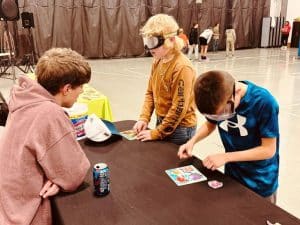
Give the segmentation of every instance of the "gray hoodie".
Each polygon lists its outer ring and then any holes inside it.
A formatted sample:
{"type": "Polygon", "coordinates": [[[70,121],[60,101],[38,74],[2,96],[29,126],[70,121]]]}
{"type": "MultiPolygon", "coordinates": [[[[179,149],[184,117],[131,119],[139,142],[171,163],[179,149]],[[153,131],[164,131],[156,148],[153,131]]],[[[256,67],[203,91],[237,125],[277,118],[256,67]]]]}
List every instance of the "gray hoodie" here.
{"type": "Polygon", "coordinates": [[[39,194],[45,182],[49,180],[56,184],[62,189],[66,191],[73,191],[82,183],[89,168],[90,164],[75,137],[75,132],[69,119],[61,107],[55,101],[54,97],[45,89],[36,82],[26,77],[19,77],[19,85],[12,87],[9,105],[9,114],[6,126],[0,141],[0,224],[18,224],[22,225],[31,224],[41,224],[46,225],[51,224],[51,211],[49,199],[42,199],[39,194]]]}

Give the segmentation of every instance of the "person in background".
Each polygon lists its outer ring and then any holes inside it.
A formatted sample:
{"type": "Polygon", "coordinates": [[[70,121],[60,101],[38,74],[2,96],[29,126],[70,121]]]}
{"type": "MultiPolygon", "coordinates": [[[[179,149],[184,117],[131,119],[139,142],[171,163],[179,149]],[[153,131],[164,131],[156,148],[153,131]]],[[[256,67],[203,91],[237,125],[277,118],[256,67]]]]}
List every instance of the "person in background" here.
{"type": "Polygon", "coordinates": [[[283,50],[287,50],[287,45],[290,31],[291,27],[289,23],[289,21],[285,21],[285,22],[282,28],[281,29],[282,36],[281,37],[281,45],[282,45],[281,49],[283,50]]]}
{"type": "Polygon", "coordinates": [[[235,48],[236,35],[235,31],[232,26],[233,25],[228,25],[228,26],[225,32],[226,40],[226,58],[231,52],[231,56],[234,56],[235,48]]]}
{"type": "Polygon", "coordinates": [[[195,144],[208,136],[218,127],[219,134],[226,152],[209,155],[203,159],[203,165],[208,169],[215,170],[225,165],[225,173],[263,197],[276,204],[276,192],[278,185],[279,163],[279,125],[278,121],[279,107],[277,102],[268,90],[258,86],[249,81],[237,81],[228,73],[224,71],[209,71],[200,75],[197,79],[194,88],[196,104],[200,113],[206,117],[206,120],[197,132],[193,138],[179,148],[178,155],[181,159],[193,156],[193,148],[195,144]]]}
{"type": "Polygon", "coordinates": [[[207,55],[208,45],[212,37],[213,33],[212,28],[210,27],[207,29],[206,29],[201,33],[199,38],[200,46],[201,49],[200,50],[201,60],[207,60],[207,55]]]}
{"type": "Polygon", "coordinates": [[[213,28],[213,51],[216,52],[218,51],[219,41],[220,34],[219,29],[219,23],[217,23],[213,28]]]}
{"type": "Polygon", "coordinates": [[[54,195],[60,191],[74,191],[83,181],[90,166],[88,159],[76,139],[76,135],[71,122],[62,107],[71,107],[82,90],[82,85],[90,81],[91,75],[91,68],[83,57],[71,49],[55,48],[45,52],[38,62],[36,68],[36,81],[21,75],[19,79],[19,84],[14,86],[11,90],[9,104],[9,113],[5,128],[0,140],[0,224],[7,224],[22,225],[26,224],[35,225],[51,225],[51,210],[49,197],[54,195]]]}
{"type": "Polygon", "coordinates": [[[183,53],[187,53],[189,44],[189,42],[188,38],[186,34],[184,34],[184,32],[182,28],[179,28],[178,33],[178,37],[182,39],[184,43],[184,48],[183,46],[182,51],[183,53]]]}
{"type": "Polygon", "coordinates": [[[183,45],[183,41],[177,35],[178,25],[174,18],[168,15],[162,14],[157,14],[149,19],[141,30],[145,48],[150,51],[154,58],[144,102],[140,116],[133,129],[137,134],[137,139],[141,141],[159,140],[163,140],[179,144],[183,144],[192,137],[195,132],[197,123],[195,111],[194,97],[192,88],[194,84],[196,74],[193,66],[189,59],[181,52],[183,45]],[[154,110],[156,115],[156,127],[153,129],[147,129],[154,110]]]}
{"type": "Polygon", "coordinates": [[[198,60],[199,51],[198,40],[198,23],[193,23],[193,26],[190,31],[189,36],[189,46],[188,57],[191,61],[192,57],[192,53],[194,52],[194,59],[197,60],[198,60]]]}

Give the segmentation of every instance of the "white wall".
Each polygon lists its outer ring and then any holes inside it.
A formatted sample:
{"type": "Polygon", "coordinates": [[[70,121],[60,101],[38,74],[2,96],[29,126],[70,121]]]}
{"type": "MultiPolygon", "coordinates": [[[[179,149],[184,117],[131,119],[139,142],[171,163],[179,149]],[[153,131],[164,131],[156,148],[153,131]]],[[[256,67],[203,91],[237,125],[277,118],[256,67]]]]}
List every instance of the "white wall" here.
{"type": "MultiPolygon", "coordinates": [[[[299,2],[300,4],[299,0],[288,0],[287,7],[286,21],[287,19],[290,23],[292,27],[293,22],[295,18],[300,17],[300,7],[299,2]]],[[[289,38],[289,42],[291,41],[292,29],[291,30],[289,38]]]]}

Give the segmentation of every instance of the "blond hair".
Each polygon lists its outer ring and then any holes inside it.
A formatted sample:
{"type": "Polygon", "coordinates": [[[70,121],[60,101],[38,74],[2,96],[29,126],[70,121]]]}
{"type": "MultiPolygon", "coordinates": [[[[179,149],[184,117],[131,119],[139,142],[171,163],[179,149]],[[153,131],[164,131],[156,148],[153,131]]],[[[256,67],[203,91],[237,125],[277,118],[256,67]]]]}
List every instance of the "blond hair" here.
{"type": "Polygon", "coordinates": [[[74,88],[83,84],[88,83],[91,77],[91,69],[87,61],[78,53],[70,49],[66,48],[52,48],[44,53],[42,57],[38,61],[35,72],[36,74],[38,83],[42,86],[53,95],[57,94],[59,92],[60,88],[67,84],[69,84],[74,88]]]}
{"type": "Polygon", "coordinates": [[[157,36],[162,35],[165,39],[164,46],[169,49],[173,49],[179,51],[184,47],[184,43],[182,39],[177,36],[178,31],[179,27],[175,19],[171,16],[164,14],[156,14],[148,19],[148,20],[144,26],[140,31],[141,31],[141,35],[145,37],[157,36]],[[173,43],[169,38],[174,36],[175,40],[173,43]]]}

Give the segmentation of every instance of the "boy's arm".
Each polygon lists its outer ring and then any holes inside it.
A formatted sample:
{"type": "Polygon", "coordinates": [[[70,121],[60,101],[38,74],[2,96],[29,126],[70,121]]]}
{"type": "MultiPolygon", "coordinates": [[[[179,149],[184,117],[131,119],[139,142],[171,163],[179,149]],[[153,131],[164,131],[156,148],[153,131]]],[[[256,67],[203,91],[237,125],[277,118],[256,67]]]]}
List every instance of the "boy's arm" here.
{"type": "Polygon", "coordinates": [[[197,131],[195,135],[186,143],[185,144],[180,146],[179,149],[177,156],[181,159],[192,157],[192,153],[193,147],[196,143],[210,135],[215,129],[216,127],[216,125],[207,121],[197,130],[197,131]]]}
{"type": "Polygon", "coordinates": [[[276,151],[276,138],[261,138],[262,143],[260,146],[246,150],[243,151],[231,152],[226,153],[227,162],[249,161],[263,160],[268,159],[273,157],[276,151]]]}
{"type": "Polygon", "coordinates": [[[140,115],[139,120],[146,122],[148,124],[151,118],[151,116],[154,110],[154,102],[152,86],[153,65],[152,64],[151,75],[148,82],[148,86],[146,91],[145,98],[143,105],[141,114],[140,115]]]}
{"type": "Polygon", "coordinates": [[[207,157],[203,160],[203,164],[206,168],[214,170],[230,162],[254,161],[268,159],[273,157],[276,152],[276,138],[261,138],[261,140],[262,144],[260,146],[252,148],[247,150],[232,152],[222,153],[211,155],[207,157]]]}
{"type": "Polygon", "coordinates": [[[61,188],[66,191],[74,191],[83,181],[89,168],[90,168],[90,163],[78,142],[76,141],[72,132],[65,135],[52,146],[47,151],[41,159],[39,159],[39,163],[43,169],[48,180],[57,185],[61,188]]]}
{"type": "Polygon", "coordinates": [[[197,131],[196,134],[187,142],[190,142],[190,144],[194,145],[198,142],[210,135],[215,129],[216,128],[216,124],[214,124],[208,121],[205,121],[202,125],[197,131]]]}

